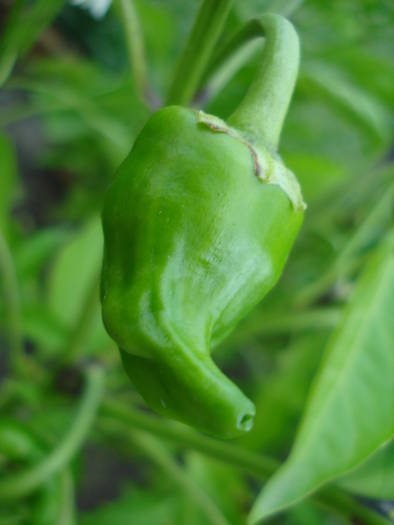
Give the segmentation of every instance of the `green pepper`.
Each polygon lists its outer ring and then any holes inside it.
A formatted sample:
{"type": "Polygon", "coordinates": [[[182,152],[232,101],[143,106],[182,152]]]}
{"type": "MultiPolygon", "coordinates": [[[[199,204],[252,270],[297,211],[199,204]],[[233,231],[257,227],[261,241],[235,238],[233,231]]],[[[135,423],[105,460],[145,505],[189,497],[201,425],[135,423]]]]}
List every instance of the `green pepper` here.
{"type": "Polygon", "coordinates": [[[131,152],[121,166],[107,193],[103,212],[104,252],[101,293],[103,318],[107,331],[118,344],[125,370],[149,406],[162,415],[179,420],[218,437],[232,437],[251,429],[255,412],[254,404],[216,367],[210,351],[230,333],[239,321],[262,299],[278,280],[302,222],[304,205],[298,184],[294,176],[284,165],[276,150],[280,132],[294,86],[298,67],[298,38],[290,23],[277,15],[266,15],[250,27],[266,37],[261,69],[241,104],[227,122],[202,112],[177,106],[166,107],[153,114],[136,140],[131,152]]]}

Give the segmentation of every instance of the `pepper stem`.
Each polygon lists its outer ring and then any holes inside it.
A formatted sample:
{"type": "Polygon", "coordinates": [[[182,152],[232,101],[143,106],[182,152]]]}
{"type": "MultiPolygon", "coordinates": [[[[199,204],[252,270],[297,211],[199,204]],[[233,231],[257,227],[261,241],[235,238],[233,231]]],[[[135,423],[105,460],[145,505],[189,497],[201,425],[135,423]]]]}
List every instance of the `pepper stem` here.
{"type": "MultiPolygon", "coordinates": [[[[257,76],[239,105],[228,120],[230,125],[242,131],[253,141],[277,150],[281,131],[292,95],[297,77],[299,62],[299,41],[296,31],[290,22],[279,15],[273,14],[267,14],[251,22],[247,27],[246,31],[250,37],[260,36],[266,39],[261,62],[258,69],[257,76]]],[[[245,28],[242,33],[245,35],[245,28]]]]}

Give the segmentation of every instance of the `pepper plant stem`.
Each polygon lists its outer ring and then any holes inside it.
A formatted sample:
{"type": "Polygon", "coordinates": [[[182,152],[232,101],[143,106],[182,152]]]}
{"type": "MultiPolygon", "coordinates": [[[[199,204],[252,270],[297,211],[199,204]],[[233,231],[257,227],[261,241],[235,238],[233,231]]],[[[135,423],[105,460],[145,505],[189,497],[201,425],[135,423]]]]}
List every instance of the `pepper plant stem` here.
{"type": "Polygon", "coordinates": [[[183,51],[178,62],[170,88],[167,96],[166,105],[175,104],[184,105],[188,105],[192,100],[200,83],[202,76],[210,58],[213,49],[218,39],[232,4],[232,0],[204,0],[201,6],[190,34],[183,51]]]}
{"type": "Polygon", "coordinates": [[[70,470],[66,469],[60,476],[61,490],[58,521],[56,525],[75,525],[75,508],[74,485],[72,476],[70,470]]]}
{"type": "Polygon", "coordinates": [[[249,23],[234,39],[234,46],[250,38],[254,38],[258,35],[266,39],[262,57],[258,70],[257,75],[237,109],[233,113],[228,120],[229,124],[243,131],[253,141],[277,149],[281,131],[293,92],[298,72],[299,60],[299,40],[296,32],[291,23],[281,16],[273,14],[267,14],[249,23]]]}
{"type": "Polygon", "coordinates": [[[194,449],[217,459],[222,460],[261,477],[266,478],[275,471],[278,466],[277,462],[271,458],[261,455],[257,455],[228,443],[210,438],[198,433],[179,423],[150,416],[130,407],[111,399],[106,399],[103,403],[101,409],[101,414],[107,418],[115,418],[120,421],[137,429],[147,431],[165,439],[168,439],[176,442],[182,446],[194,449]]]}
{"type": "MultiPolygon", "coordinates": [[[[193,431],[184,425],[150,416],[114,400],[106,399],[101,406],[102,417],[98,420],[105,430],[122,434],[131,428],[144,431],[154,435],[174,442],[183,447],[192,449],[241,469],[259,478],[266,479],[279,467],[279,463],[275,459],[248,451],[228,443],[210,438],[193,431]],[[118,420],[118,425],[114,425],[114,420],[118,420]]],[[[388,520],[367,508],[350,495],[334,486],[328,486],[311,496],[316,503],[348,519],[356,519],[365,525],[389,525],[388,520]]]]}
{"type": "Polygon", "coordinates": [[[0,480],[0,501],[5,500],[14,500],[25,496],[31,493],[45,482],[52,476],[64,468],[78,451],[85,439],[90,429],[94,419],[104,391],[104,371],[101,366],[95,365],[91,365],[87,372],[87,383],[81,404],[71,428],[59,445],[39,463],[18,473],[11,475],[0,480]]]}
{"type": "Polygon", "coordinates": [[[141,100],[149,105],[150,99],[147,78],[147,71],[143,37],[138,15],[133,0],[117,0],[121,19],[125,35],[130,68],[133,76],[136,89],[138,95],[141,100]]]}

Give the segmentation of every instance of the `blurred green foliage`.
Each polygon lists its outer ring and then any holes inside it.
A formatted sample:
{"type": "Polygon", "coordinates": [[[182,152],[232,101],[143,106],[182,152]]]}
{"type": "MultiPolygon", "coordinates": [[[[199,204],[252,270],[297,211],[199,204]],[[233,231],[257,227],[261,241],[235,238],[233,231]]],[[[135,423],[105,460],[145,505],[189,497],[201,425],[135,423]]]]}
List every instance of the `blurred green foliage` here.
{"type": "MultiPolygon", "coordinates": [[[[58,442],[72,424],[79,387],[78,366],[90,359],[99,359],[107,370],[107,396],[133,408],[144,406],[121,369],[117,351],[101,325],[97,282],[101,264],[102,238],[98,217],[105,189],[153,108],[161,104],[197,8],[198,2],[135,0],[144,38],[149,84],[153,93],[150,108],[139,96],[131,73],[119,1],[98,21],[82,9],[60,2],[1,2],[0,55],[0,230],[3,240],[0,244],[1,415],[24,423],[48,448],[58,442]],[[13,374],[13,354],[21,340],[29,372],[23,376],[13,374]]],[[[292,0],[235,0],[219,44],[223,44],[248,19],[269,10],[289,16],[299,33],[302,45],[302,59],[299,79],[281,140],[280,153],[300,181],[308,207],[304,225],[280,283],[218,351],[215,358],[256,403],[257,417],[253,431],[235,444],[243,450],[284,460],[289,452],[310,395],[310,386],[320,366],[319,378],[329,357],[321,359],[329,340],[332,347],[347,327],[348,310],[358,312],[352,332],[364,329],[369,342],[354,344],[356,354],[381,377],[393,361],[377,360],[393,348],[394,295],[380,301],[372,294],[353,293],[375,253],[380,252],[393,226],[393,200],[394,10],[391,0],[292,0]],[[373,301],[373,318],[367,309],[373,301]]],[[[79,455],[56,481],[53,498],[64,503],[55,523],[162,525],[242,524],[262,483],[231,465],[184,448],[182,438],[165,441],[143,434],[144,428],[112,427],[99,417],[85,445],[85,458],[79,455]],[[131,469],[127,479],[107,479],[104,488],[88,505],[84,499],[85,480],[99,470],[89,455],[90,444],[100,447],[110,444],[131,469]],[[105,494],[112,484],[116,488],[110,502],[105,494]]],[[[384,500],[393,499],[394,473],[392,446],[387,444],[358,469],[337,482],[349,491],[362,496],[369,507],[388,513],[384,500]]],[[[225,119],[244,94],[253,77],[259,54],[258,45],[251,56],[218,92],[201,89],[195,104],[225,119]]],[[[272,523],[295,525],[351,523],[308,499],[273,519],[272,523]]],[[[31,524],[41,495],[34,494],[18,502],[18,512],[0,502],[0,524],[31,524]]],[[[351,380],[344,385],[343,404],[359,395],[351,380]]],[[[23,467],[18,462],[8,465],[0,446],[0,474],[23,467]]],[[[391,251],[388,268],[384,286],[392,290],[394,281],[391,251]]],[[[352,343],[347,340],[335,352],[345,355],[352,343]]],[[[323,421],[323,429],[339,425],[331,417],[323,421]]],[[[376,388],[366,392],[374,407],[376,388]]],[[[43,523],[44,510],[35,523],[43,523]]]]}

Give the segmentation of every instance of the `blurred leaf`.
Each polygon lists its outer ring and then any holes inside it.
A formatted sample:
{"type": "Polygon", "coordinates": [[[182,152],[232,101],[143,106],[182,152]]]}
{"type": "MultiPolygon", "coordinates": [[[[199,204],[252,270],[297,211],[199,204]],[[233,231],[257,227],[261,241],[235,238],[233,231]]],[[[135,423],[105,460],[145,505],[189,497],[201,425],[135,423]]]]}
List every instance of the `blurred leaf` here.
{"type": "MultiPolygon", "coordinates": [[[[211,497],[222,511],[229,524],[234,525],[243,525],[245,522],[246,510],[250,497],[241,476],[239,472],[234,470],[231,466],[219,463],[195,453],[188,453],[185,460],[187,469],[190,475],[211,497]]],[[[191,500],[186,497],[183,503],[185,518],[182,523],[188,523],[188,525],[211,525],[211,521],[207,519],[205,515],[194,506],[191,500]]]]}
{"type": "Polygon", "coordinates": [[[77,356],[81,350],[87,356],[92,352],[106,352],[114,345],[106,332],[102,321],[99,301],[98,288],[99,277],[102,261],[103,238],[100,218],[94,217],[72,238],[65,244],[59,252],[50,271],[48,281],[48,305],[49,311],[42,316],[31,314],[25,318],[26,328],[37,340],[44,335],[45,325],[52,337],[52,346],[48,344],[43,346],[49,351],[58,350],[57,344],[63,337],[66,329],[68,337],[67,345],[61,350],[75,352],[77,356]],[[79,335],[79,323],[84,320],[87,314],[88,329],[79,335]],[[69,345],[75,345],[72,349],[69,345]]]}
{"type": "Polygon", "coordinates": [[[17,167],[14,148],[12,144],[6,135],[0,132],[0,231],[7,233],[6,232],[9,225],[11,206],[12,205],[16,190],[17,178],[17,167]]]}
{"type": "MultiPolygon", "coordinates": [[[[332,62],[336,63],[359,85],[366,89],[382,102],[380,103],[390,109],[394,103],[394,95],[391,80],[394,75],[394,62],[389,54],[388,58],[381,53],[368,49],[367,51],[358,45],[344,49],[339,55],[333,50],[328,53],[328,59],[332,62]]],[[[386,118],[393,120],[393,115],[387,114],[386,118]]]]}
{"type": "Polygon", "coordinates": [[[271,12],[280,14],[287,17],[291,16],[295,11],[301,7],[305,0],[247,0],[249,1],[238,2],[236,5],[236,9],[241,15],[243,19],[249,19],[260,15],[264,12],[271,12]]]}
{"type": "Polygon", "coordinates": [[[380,200],[382,196],[390,190],[390,183],[394,178],[394,162],[379,164],[372,169],[366,171],[353,173],[349,178],[344,180],[330,191],[318,198],[311,204],[307,218],[307,225],[311,224],[319,232],[326,231],[327,226],[331,229],[346,226],[346,231],[353,227],[353,222],[360,222],[370,211],[372,202],[380,200]]]}
{"type": "Polygon", "coordinates": [[[277,454],[285,449],[288,442],[293,435],[307,397],[311,381],[316,371],[321,358],[327,335],[323,332],[298,338],[278,355],[273,370],[262,384],[258,393],[254,399],[256,407],[256,415],[253,428],[248,435],[243,438],[243,442],[248,449],[258,449],[277,454]]]}
{"type": "Polygon", "coordinates": [[[51,256],[54,256],[55,252],[65,240],[69,234],[64,228],[48,228],[36,232],[30,236],[24,238],[22,243],[15,249],[15,261],[16,269],[20,279],[22,280],[28,277],[38,277],[38,273],[51,256]]]}
{"type": "Polygon", "coordinates": [[[378,138],[387,140],[389,138],[389,127],[385,111],[379,101],[366,91],[363,91],[360,86],[355,85],[339,69],[322,62],[315,61],[304,65],[301,76],[301,82],[303,87],[319,96],[324,97],[327,101],[345,112],[345,114],[355,119],[359,124],[364,126],[371,132],[377,135],[378,138]]]}
{"type": "Polygon", "coordinates": [[[344,163],[338,163],[335,159],[326,157],[316,152],[311,151],[309,154],[292,152],[285,155],[284,158],[288,166],[296,175],[301,185],[304,198],[309,205],[312,201],[316,200],[350,178],[350,174],[348,169],[344,163]]]}
{"type": "Polygon", "coordinates": [[[394,184],[392,183],[385,188],[377,202],[372,209],[368,211],[367,215],[362,217],[361,225],[353,226],[350,237],[346,239],[329,268],[315,281],[304,287],[299,293],[296,301],[298,305],[302,305],[315,301],[337,281],[339,277],[343,277],[350,272],[357,264],[360,260],[360,256],[365,253],[380,240],[391,226],[392,222],[394,189],[394,184]]]}
{"type": "Polygon", "coordinates": [[[3,36],[0,42],[0,85],[6,80],[18,56],[23,56],[40,36],[43,31],[50,23],[62,6],[65,0],[34,0],[32,3],[25,0],[15,0],[9,16],[3,36]]]}
{"type": "Polygon", "coordinates": [[[106,140],[113,150],[119,163],[129,148],[128,134],[122,123],[109,114],[105,114],[97,105],[94,100],[88,97],[85,98],[81,90],[77,89],[71,88],[66,84],[60,85],[42,82],[42,80],[28,79],[21,79],[12,81],[14,86],[34,93],[39,100],[43,99],[46,103],[59,104],[58,109],[71,111],[69,110],[77,111],[78,115],[90,131],[93,131],[106,140]]]}
{"type": "Polygon", "coordinates": [[[114,525],[131,523],[134,525],[169,525],[174,522],[174,516],[176,512],[176,499],[173,495],[163,494],[158,494],[151,491],[142,491],[133,487],[125,490],[121,497],[117,500],[99,507],[92,511],[81,513],[80,520],[80,525],[114,525]]]}
{"type": "Polygon", "coordinates": [[[373,498],[390,500],[394,500],[394,442],[392,441],[383,446],[362,464],[348,475],[338,481],[339,485],[350,491],[363,496],[373,498]]]}
{"type": "Polygon", "coordinates": [[[393,432],[392,401],[392,349],[394,345],[394,326],[392,319],[394,304],[394,232],[383,243],[371,259],[360,279],[357,289],[340,325],[330,341],[326,355],[309,397],[308,403],[289,458],[268,483],[259,496],[251,512],[252,524],[299,501],[328,481],[338,477],[362,462],[381,445],[390,438],[393,432]]]}
{"type": "Polygon", "coordinates": [[[37,345],[42,350],[48,351],[53,355],[54,350],[61,349],[66,343],[69,332],[54,314],[49,311],[40,303],[35,303],[24,309],[22,315],[22,328],[25,338],[37,345]]]}
{"type": "Polygon", "coordinates": [[[65,325],[70,327],[74,325],[81,314],[81,308],[94,280],[96,280],[101,264],[103,240],[100,219],[94,218],[79,231],[71,240],[66,243],[59,253],[50,272],[48,284],[48,304],[53,312],[65,325]]]}
{"type": "MultiPolygon", "coordinates": [[[[147,110],[137,97],[130,76],[122,77],[99,69],[95,64],[80,58],[66,56],[59,59],[41,59],[30,64],[24,76],[14,77],[9,85],[25,91],[30,94],[36,113],[45,115],[45,124],[51,143],[61,145],[61,159],[60,166],[71,170],[75,168],[86,177],[104,173],[107,180],[123,159],[131,147],[135,136],[149,115],[147,110]],[[69,154],[71,147],[74,154],[69,154]]],[[[5,120],[12,121],[13,116],[11,112],[5,120]]]]}
{"type": "Polygon", "coordinates": [[[183,37],[182,34],[186,30],[193,19],[193,15],[197,6],[190,3],[182,6],[177,6],[175,1],[162,3],[150,0],[137,0],[135,2],[143,30],[149,68],[149,77],[154,89],[160,94],[166,93],[168,88],[167,84],[170,80],[175,61],[177,57],[183,37]]]}
{"type": "Polygon", "coordinates": [[[325,235],[323,228],[314,229],[315,221],[310,225],[307,216],[302,234],[297,241],[292,253],[289,263],[278,286],[283,286],[283,293],[288,295],[292,293],[297,294],[305,285],[318,279],[328,271],[335,261],[337,253],[337,248],[327,233],[325,235]]]}
{"type": "Polygon", "coordinates": [[[305,54],[321,54],[329,51],[339,59],[342,53],[346,53],[349,48],[360,47],[377,50],[382,54],[384,48],[390,56],[389,50],[393,24],[393,8],[391,0],[381,0],[377,2],[373,0],[331,0],[331,2],[307,2],[304,9],[297,10],[295,18],[296,25],[302,35],[305,54]]]}

